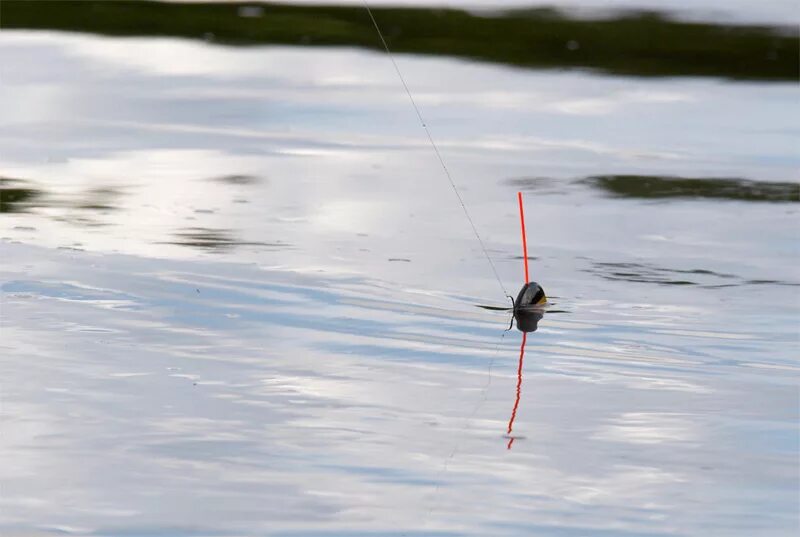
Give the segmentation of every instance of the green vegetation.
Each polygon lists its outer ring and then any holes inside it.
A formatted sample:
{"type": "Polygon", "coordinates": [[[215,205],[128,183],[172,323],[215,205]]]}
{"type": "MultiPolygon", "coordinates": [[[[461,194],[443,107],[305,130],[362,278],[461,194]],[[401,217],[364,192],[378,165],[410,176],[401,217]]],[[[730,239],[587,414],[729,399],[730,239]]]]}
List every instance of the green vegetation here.
{"type": "Polygon", "coordinates": [[[716,178],[691,179],[676,177],[622,175],[589,177],[583,181],[617,197],[651,199],[674,198],[693,198],[769,202],[800,202],[800,184],[784,182],[765,182],[740,179],[716,178]]]}
{"type": "MultiPolygon", "coordinates": [[[[453,9],[409,8],[376,8],[372,9],[393,52],[449,56],[540,69],[584,68],[612,74],[640,76],[708,76],[736,79],[796,81],[800,75],[800,42],[797,29],[723,25],[675,21],[653,13],[630,13],[611,19],[588,20],[571,18],[553,9],[531,9],[479,15],[453,9]]],[[[93,33],[115,36],[163,36],[210,40],[225,45],[256,45],[349,46],[378,49],[382,47],[366,11],[362,7],[298,6],[265,3],[253,8],[244,3],[164,3],[141,1],[49,1],[2,0],[1,24],[4,29],[35,29],[93,33]]]]}
{"type": "Polygon", "coordinates": [[[15,179],[0,177],[0,213],[7,213],[24,212],[35,198],[40,196],[41,192],[34,189],[21,186],[22,181],[15,179]]]}

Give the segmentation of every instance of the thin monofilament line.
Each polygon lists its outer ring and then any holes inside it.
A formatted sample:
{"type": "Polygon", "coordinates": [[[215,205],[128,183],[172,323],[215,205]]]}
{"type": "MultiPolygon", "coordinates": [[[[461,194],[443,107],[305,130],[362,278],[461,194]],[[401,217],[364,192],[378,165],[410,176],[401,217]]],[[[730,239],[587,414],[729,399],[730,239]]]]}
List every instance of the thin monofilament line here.
{"type": "Polygon", "coordinates": [[[402,74],[372,12],[366,0],[362,0],[372,22],[400,80],[420,122],[425,131],[438,160],[455,194],[488,262],[505,296],[509,296],[504,285],[472,218],[469,213],[461,195],[451,175],[424,119],[402,74]]]}

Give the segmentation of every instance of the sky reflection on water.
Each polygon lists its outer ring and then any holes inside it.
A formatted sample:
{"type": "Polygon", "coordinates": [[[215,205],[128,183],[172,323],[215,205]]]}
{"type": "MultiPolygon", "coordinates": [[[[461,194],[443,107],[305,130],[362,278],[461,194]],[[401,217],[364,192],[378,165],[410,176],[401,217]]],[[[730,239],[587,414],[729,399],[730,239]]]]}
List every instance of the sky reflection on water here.
{"type": "Polygon", "coordinates": [[[12,435],[4,444],[4,457],[18,462],[3,480],[15,494],[6,498],[6,528],[29,522],[40,528],[84,528],[76,533],[181,533],[198,527],[211,534],[274,533],[280,528],[321,536],[330,530],[387,532],[396,526],[420,535],[439,530],[462,534],[517,534],[541,531],[692,534],[699,526],[719,534],[737,534],[732,520],[762,534],[781,534],[790,527],[796,478],[787,471],[795,456],[796,362],[786,346],[794,336],[752,329],[723,332],[720,317],[742,315],[742,306],[711,313],[677,300],[627,304],[568,299],[575,313],[543,320],[544,327],[529,337],[524,385],[510,453],[506,436],[510,397],[514,397],[520,334],[512,331],[500,340],[504,315],[477,310],[452,297],[418,296],[410,306],[407,293],[367,279],[201,262],[161,261],[5,244],[3,278],[5,339],[26,367],[4,367],[5,396],[12,435]],[[771,498],[768,511],[753,505],[753,486],[771,498]],[[25,280],[14,279],[24,266],[25,280]]]}
{"type": "Polygon", "coordinates": [[[685,78],[643,79],[517,69],[443,58],[397,57],[510,292],[515,293],[522,277],[514,194],[526,190],[531,269],[551,297],[550,311],[527,339],[524,369],[519,369],[521,334],[507,329],[508,314],[475,306],[507,306],[384,55],[345,48],[229,47],[167,38],[116,38],[50,32],[4,31],[0,36],[0,65],[6,66],[0,91],[0,174],[4,191],[0,252],[2,299],[3,457],[0,531],[4,534],[151,535],[790,535],[798,526],[797,210],[796,85],[685,78]],[[646,190],[625,187],[633,175],[650,177],[646,190]],[[508,413],[519,392],[511,437],[508,413]]]}

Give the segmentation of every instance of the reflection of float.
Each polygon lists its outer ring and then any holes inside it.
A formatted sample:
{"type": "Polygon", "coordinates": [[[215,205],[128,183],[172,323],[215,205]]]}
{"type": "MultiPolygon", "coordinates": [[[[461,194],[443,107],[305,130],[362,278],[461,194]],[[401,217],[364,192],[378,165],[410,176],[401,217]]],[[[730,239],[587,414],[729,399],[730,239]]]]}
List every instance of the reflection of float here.
{"type": "Polygon", "coordinates": [[[523,366],[525,346],[527,338],[527,333],[523,332],[522,337],[517,374],[516,397],[510,418],[508,423],[507,434],[509,440],[507,445],[507,449],[511,449],[515,438],[512,434],[513,426],[520,400],[521,392],[523,366]]]}

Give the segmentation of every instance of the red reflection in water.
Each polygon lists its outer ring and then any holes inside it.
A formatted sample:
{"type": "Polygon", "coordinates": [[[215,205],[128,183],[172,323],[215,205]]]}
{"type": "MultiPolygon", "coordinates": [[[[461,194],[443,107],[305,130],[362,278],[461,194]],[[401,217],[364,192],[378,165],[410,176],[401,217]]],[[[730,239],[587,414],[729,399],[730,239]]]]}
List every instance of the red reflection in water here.
{"type": "Polygon", "coordinates": [[[527,333],[523,332],[522,337],[519,360],[517,375],[516,396],[515,401],[509,421],[508,426],[507,433],[510,437],[507,447],[510,450],[515,439],[511,434],[512,433],[513,425],[519,405],[521,393],[522,377],[524,353],[527,337],[527,333]]]}

